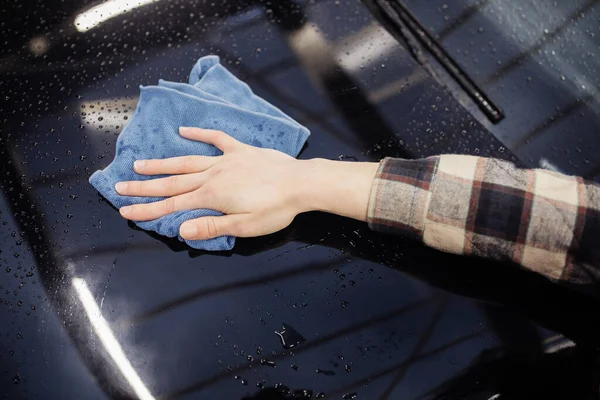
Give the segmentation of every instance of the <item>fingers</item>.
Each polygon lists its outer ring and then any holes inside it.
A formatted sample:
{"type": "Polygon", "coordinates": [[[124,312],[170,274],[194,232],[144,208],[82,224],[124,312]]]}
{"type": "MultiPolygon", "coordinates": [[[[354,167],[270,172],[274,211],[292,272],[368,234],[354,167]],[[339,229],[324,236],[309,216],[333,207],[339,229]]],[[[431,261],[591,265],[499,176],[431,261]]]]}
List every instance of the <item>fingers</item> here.
{"type": "MultiPolygon", "coordinates": [[[[162,159],[146,160],[139,160],[134,163],[134,168],[137,173],[145,175],[158,175],[185,174],[204,171],[210,168],[220,160],[220,156],[185,156],[162,159]]],[[[213,130],[196,128],[180,127],[180,134],[184,137],[192,140],[201,141],[215,146],[224,152],[233,150],[236,147],[242,144],[224,132],[213,130]]]]}
{"type": "Polygon", "coordinates": [[[199,196],[197,191],[192,192],[168,198],[164,200],[146,204],[140,204],[122,207],[119,211],[124,218],[135,221],[146,221],[156,219],[174,212],[184,210],[203,208],[199,203],[199,196]]]}
{"type": "Polygon", "coordinates": [[[231,215],[202,217],[184,222],[180,228],[180,235],[187,240],[205,240],[228,235],[240,237],[246,237],[251,235],[251,231],[249,227],[251,224],[251,218],[249,214],[233,214],[231,215]]]}
{"type": "Polygon", "coordinates": [[[234,150],[236,147],[242,145],[237,140],[221,131],[206,129],[187,127],[180,127],[179,129],[181,136],[191,140],[204,142],[215,146],[224,152],[228,152],[234,150]]]}
{"type": "Polygon", "coordinates": [[[138,173],[144,175],[161,175],[184,174],[206,171],[220,160],[220,156],[182,156],[163,159],[143,160],[134,161],[134,170],[138,173]]]}
{"type": "Polygon", "coordinates": [[[174,196],[190,192],[202,186],[209,178],[209,172],[196,173],[181,175],[176,175],[169,177],[149,180],[147,181],[132,181],[120,182],[115,185],[115,189],[120,195],[127,196],[154,197],[167,197],[174,196]]]}

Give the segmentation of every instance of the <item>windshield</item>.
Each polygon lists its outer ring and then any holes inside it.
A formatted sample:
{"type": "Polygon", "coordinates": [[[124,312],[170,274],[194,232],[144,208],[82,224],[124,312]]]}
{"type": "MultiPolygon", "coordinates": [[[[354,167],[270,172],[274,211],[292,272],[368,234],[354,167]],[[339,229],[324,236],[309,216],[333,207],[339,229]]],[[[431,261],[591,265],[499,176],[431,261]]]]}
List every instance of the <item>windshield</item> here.
{"type": "Polygon", "coordinates": [[[478,1],[463,0],[454,2],[434,1],[407,1],[408,7],[435,36],[439,42],[496,103],[503,108],[507,117],[499,123],[485,125],[503,144],[530,165],[597,179],[600,174],[600,151],[597,132],[600,115],[599,93],[600,39],[598,21],[600,10],[596,1],[572,1],[550,2],[539,0],[525,1],[478,1]]]}

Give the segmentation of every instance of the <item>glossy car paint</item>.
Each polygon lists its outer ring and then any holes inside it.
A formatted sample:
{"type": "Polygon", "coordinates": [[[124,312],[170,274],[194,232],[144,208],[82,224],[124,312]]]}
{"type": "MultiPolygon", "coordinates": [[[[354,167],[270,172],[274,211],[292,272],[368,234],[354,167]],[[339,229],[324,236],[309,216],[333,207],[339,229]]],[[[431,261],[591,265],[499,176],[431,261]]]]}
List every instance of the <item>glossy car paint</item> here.
{"type": "MultiPolygon", "coordinates": [[[[313,131],[301,158],[317,157],[375,161],[386,156],[417,158],[448,152],[498,157],[533,167],[540,162],[517,149],[496,129],[520,124],[521,119],[545,117],[513,105],[522,95],[490,91],[506,112],[506,120],[493,128],[455,92],[430,75],[361,2],[354,0],[320,0],[307,2],[201,1],[118,2],[120,13],[109,18],[105,8],[100,23],[91,1],[39,2],[35,7],[16,2],[1,6],[0,97],[0,394],[9,399],[183,398],[188,399],[299,398],[417,399],[422,398],[593,398],[597,393],[598,305],[574,288],[559,287],[514,266],[442,254],[408,239],[374,234],[364,224],[318,213],[302,215],[288,229],[268,237],[240,240],[232,252],[222,254],[194,252],[177,241],[155,237],[130,225],[86,183],[91,172],[111,162],[116,138],[136,105],[139,84],[154,84],[160,78],[184,82],[195,59],[206,54],[216,54],[257,92],[313,131]],[[81,25],[82,15],[98,24],[88,29],[81,25]]],[[[579,156],[545,151],[543,136],[535,136],[543,144],[528,146],[562,167],[579,156]]],[[[406,3],[428,26],[445,29],[432,13],[420,1],[406,3]]],[[[552,101],[540,87],[528,91],[533,101],[552,101]]],[[[586,111],[581,119],[591,127],[599,127],[594,113],[586,111]]],[[[478,41],[481,36],[466,29],[465,40],[478,41]]],[[[500,50],[504,37],[490,38],[500,50]]],[[[585,136],[586,149],[599,143],[585,136]]],[[[596,110],[595,98],[584,106],[596,110]]],[[[575,129],[568,136],[579,140],[575,129]]]]}

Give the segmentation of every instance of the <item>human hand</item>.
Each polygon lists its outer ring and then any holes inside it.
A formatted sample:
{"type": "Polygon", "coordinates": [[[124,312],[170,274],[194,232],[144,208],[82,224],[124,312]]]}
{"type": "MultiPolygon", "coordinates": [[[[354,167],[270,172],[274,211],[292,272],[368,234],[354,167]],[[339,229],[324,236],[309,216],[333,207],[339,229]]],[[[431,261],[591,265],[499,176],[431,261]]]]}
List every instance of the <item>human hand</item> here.
{"type": "Polygon", "coordinates": [[[227,215],[219,217],[203,217],[183,223],[180,228],[181,237],[190,240],[201,240],[226,235],[243,237],[264,235],[285,228],[302,209],[298,199],[295,179],[301,174],[298,160],[276,150],[259,148],[244,144],[220,131],[181,127],[179,132],[184,138],[210,143],[225,153],[220,156],[188,156],[163,159],[135,161],[134,170],[141,175],[173,175],[169,177],[142,181],[118,182],[115,188],[120,195],[149,197],[155,196],[168,198],[157,202],[123,207],[119,210],[124,218],[137,221],[153,220],[176,211],[203,208],[219,211],[227,215]]]}
{"type": "Polygon", "coordinates": [[[152,220],[177,211],[204,208],[223,212],[224,216],[208,216],[184,222],[180,228],[181,237],[188,240],[203,240],[226,235],[241,237],[259,236],[275,232],[288,226],[298,213],[314,210],[324,211],[365,221],[370,189],[378,163],[352,163],[319,159],[307,160],[298,160],[276,150],[259,148],[241,143],[223,132],[203,129],[182,127],[179,132],[184,138],[210,143],[224,152],[222,156],[190,156],[136,161],[134,168],[137,173],[144,175],[173,175],[168,177],[142,181],[118,182],[115,187],[118,193],[125,196],[162,197],[167,198],[153,203],[128,206],[120,208],[121,215],[129,220],[141,221],[152,220]]]}

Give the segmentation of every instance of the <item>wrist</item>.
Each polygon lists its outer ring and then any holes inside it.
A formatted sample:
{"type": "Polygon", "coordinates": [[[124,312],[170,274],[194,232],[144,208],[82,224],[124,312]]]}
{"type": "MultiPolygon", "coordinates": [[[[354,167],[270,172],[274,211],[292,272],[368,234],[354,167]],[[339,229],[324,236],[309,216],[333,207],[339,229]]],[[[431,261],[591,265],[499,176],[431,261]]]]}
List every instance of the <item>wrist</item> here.
{"type": "Polygon", "coordinates": [[[298,170],[296,183],[293,187],[295,202],[298,212],[319,211],[331,213],[364,221],[366,220],[371,187],[379,165],[378,163],[362,162],[348,162],[323,159],[311,159],[309,160],[298,160],[298,170]]]}
{"type": "Polygon", "coordinates": [[[319,176],[323,174],[326,170],[327,160],[316,158],[305,160],[294,160],[295,167],[292,171],[292,175],[287,183],[290,185],[291,203],[294,209],[297,214],[305,212],[314,211],[318,210],[320,201],[319,197],[319,176]]]}

